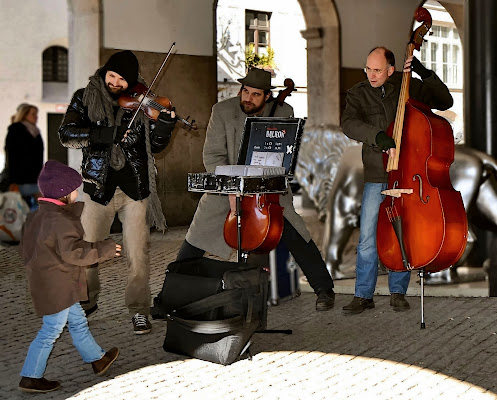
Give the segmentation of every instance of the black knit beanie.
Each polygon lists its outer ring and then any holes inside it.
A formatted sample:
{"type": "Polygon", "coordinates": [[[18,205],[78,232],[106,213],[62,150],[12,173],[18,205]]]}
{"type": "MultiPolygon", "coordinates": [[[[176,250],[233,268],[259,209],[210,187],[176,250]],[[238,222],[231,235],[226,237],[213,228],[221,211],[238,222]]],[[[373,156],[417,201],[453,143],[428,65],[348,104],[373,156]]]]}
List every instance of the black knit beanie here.
{"type": "Polygon", "coordinates": [[[139,65],[138,61],[135,55],[129,50],[118,52],[112,55],[104,66],[101,68],[100,73],[104,80],[107,71],[112,71],[120,75],[125,79],[128,84],[130,88],[134,86],[138,79],[139,65]]]}

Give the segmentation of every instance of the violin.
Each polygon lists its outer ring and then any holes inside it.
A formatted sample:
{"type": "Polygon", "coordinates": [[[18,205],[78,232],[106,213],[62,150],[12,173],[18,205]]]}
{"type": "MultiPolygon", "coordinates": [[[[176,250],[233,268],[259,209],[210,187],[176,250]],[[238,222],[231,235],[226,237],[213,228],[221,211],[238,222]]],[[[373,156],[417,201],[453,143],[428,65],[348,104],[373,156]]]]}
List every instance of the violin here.
{"type": "MultiPolygon", "coordinates": [[[[159,96],[150,92],[148,87],[142,83],[138,83],[129,89],[118,98],[118,103],[121,108],[128,110],[142,110],[149,119],[157,120],[162,109],[173,110],[172,102],[167,97],[159,96]]],[[[189,122],[189,116],[185,119],[181,117],[176,113],[176,119],[185,125],[189,129],[197,130],[198,128],[195,123],[194,119],[189,122]]]]}

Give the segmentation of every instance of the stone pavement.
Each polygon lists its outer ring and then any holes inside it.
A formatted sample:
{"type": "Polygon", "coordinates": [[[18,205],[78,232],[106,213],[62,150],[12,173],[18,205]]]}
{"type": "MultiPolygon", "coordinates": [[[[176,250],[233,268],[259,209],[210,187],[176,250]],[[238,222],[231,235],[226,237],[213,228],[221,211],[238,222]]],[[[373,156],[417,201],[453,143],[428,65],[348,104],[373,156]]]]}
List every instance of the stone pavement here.
{"type": "MultiPolygon", "coordinates": [[[[355,316],[341,316],[341,307],[351,300],[352,295],[337,295],[335,308],[327,312],[316,312],[314,308],[315,296],[309,292],[269,309],[268,329],[293,329],[293,335],[257,333],[253,339],[253,359],[240,361],[230,366],[222,366],[164,352],[162,348],[167,322],[154,320],[151,335],[135,336],[124,303],[126,268],[124,259],[114,259],[101,265],[102,293],[98,311],[89,320],[91,329],[98,343],[106,349],[117,345],[122,353],[104,377],[95,377],[90,366],[84,364],[72,344],[70,336],[65,330],[56,343],[45,376],[63,382],[60,390],[45,394],[26,394],[18,391],[19,373],[29,345],[41,325],[41,319],[34,315],[26,289],[25,274],[15,247],[0,248],[0,308],[1,312],[0,363],[0,399],[7,399],[203,399],[449,399],[497,399],[497,298],[425,297],[426,330],[420,330],[420,302],[418,297],[410,297],[411,311],[395,314],[389,305],[387,296],[375,296],[376,308],[355,316]]],[[[150,250],[152,261],[152,295],[157,294],[161,288],[166,265],[173,260],[185,234],[185,229],[172,229],[166,235],[152,234],[150,250]]]]}

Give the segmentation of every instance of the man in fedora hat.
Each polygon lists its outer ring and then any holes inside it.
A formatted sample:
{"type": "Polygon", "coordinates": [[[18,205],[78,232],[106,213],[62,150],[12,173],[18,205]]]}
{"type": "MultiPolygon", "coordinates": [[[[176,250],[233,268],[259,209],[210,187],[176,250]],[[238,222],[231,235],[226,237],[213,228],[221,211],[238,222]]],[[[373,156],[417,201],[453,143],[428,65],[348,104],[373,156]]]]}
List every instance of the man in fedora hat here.
{"type": "MultiPolygon", "coordinates": [[[[216,166],[236,164],[245,121],[247,116],[268,117],[271,111],[270,100],[272,94],[271,73],[260,69],[251,69],[245,77],[238,80],[242,85],[238,96],[225,100],[214,105],[207,129],[203,153],[203,160],[207,172],[214,172],[216,166]]],[[[331,309],[334,304],[333,282],[319,251],[312,239],[301,217],[295,212],[291,190],[287,194],[280,196],[280,203],[284,210],[284,227],[281,241],[286,245],[306,276],[311,286],[317,295],[316,309],[320,311],[331,309]]],[[[181,260],[193,257],[201,257],[207,252],[228,260],[232,250],[224,241],[223,230],[225,218],[230,208],[230,202],[227,196],[205,193],[200,200],[194,217],[176,260],[181,260]]],[[[275,108],[274,117],[293,117],[293,108],[285,103],[275,108]]]]}

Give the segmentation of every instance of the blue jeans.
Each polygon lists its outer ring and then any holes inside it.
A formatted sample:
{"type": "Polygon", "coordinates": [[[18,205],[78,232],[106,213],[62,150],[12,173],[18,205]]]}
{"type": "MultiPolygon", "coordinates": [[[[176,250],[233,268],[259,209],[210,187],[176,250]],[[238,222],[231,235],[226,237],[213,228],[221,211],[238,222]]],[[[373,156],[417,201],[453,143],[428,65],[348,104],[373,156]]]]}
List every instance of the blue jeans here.
{"type": "Polygon", "coordinates": [[[56,340],[60,335],[66,324],[72,337],[74,345],[81,355],[84,362],[89,363],[99,360],[105,355],[105,351],[96,343],[89,329],[86,316],[79,302],[58,313],[44,316],[42,327],[33,341],[29,348],[27,356],[20,374],[22,377],[39,378],[43,377],[47,362],[56,340]]]}
{"type": "MultiPolygon", "coordinates": [[[[360,236],[357,251],[355,294],[356,297],[371,299],[373,296],[377,281],[378,267],[378,257],[376,243],[376,236],[379,207],[385,196],[380,193],[387,188],[387,183],[371,183],[365,182],[362,200],[360,223],[360,236]]],[[[390,293],[396,293],[405,294],[410,280],[410,272],[395,272],[389,271],[389,285],[390,293]]]]}

